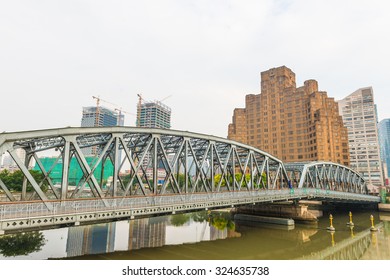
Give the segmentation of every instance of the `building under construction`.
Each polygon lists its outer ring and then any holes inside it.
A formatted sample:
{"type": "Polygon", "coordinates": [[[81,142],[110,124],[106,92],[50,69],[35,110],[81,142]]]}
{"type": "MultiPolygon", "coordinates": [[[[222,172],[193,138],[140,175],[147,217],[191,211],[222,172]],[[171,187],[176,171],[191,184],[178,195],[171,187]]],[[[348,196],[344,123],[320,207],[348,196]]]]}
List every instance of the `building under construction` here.
{"type": "Polygon", "coordinates": [[[116,111],[112,110],[102,107],[90,106],[92,107],[83,107],[81,125],[81,127],[101,127],[122,125],[124,125],[120,123],[123,122],[123,115],[119,116],[119,115],[116,111]]]}
{"type": "Polygon", "coordinates": [[[145,127],[156,128],[171,129],[171,108],[167,106],[160,101],[153,101],[155,102],[147,101],[140,101],[137,107],[137,118],[136,127],[145,127]]]}

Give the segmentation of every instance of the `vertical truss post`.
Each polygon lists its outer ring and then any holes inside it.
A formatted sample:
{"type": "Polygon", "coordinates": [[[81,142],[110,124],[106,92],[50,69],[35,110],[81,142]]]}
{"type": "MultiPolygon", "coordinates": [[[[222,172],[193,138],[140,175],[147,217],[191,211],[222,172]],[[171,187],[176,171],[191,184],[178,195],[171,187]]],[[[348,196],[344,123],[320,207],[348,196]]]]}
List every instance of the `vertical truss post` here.
{"type": "MultiPolygon", "coordinates": [[[[24,177],[23,180],[22,188],[21,199],[22,201],[26,200],[27,196],[27,184],[28,182],[27,177],[24,177]]],[[[28,168],[31,157],[27,152],[28,151],[24,151],[26,152],[24,161],[24,165],[28,168]]]]}
{"type": "Polygon", "coordinates": [[[250,155],[250,187],[246,188],[249,189],[247,190],[252,189],[253,191],[254,187],[253,182],[254,182],[253,177],[254,177],[254,173],[253,156],[253,152],[249,151],[250,155]]]}
{"type": "Polygon", "coordinates": [[[285,174],[284,175],[284,170],[283,165],[279,163],[279,169],[281,170],[280,179],[280,184],[279,189],[283,189],[283,177],[285,174]]]}
{"type": "Polygon", "coordinates": [[[158,141],[158,137],[157,135],[153,135],[153,163],[152,161],[153,167],[153,191],[154,195],[157,195],[158,181],[158,141]]]}
{"type": "MultiPolygon", "coordinates": [[[[215,188],[215,183],[214,172],[215,174],[214,165],[214,155],[213,157],[214,151],[214,143],[216,142],[210,141],[209,144],[211,146],[210,149],[210,164],[211,188],[211,192],[214,192],[215,188]]],[[[221,179],[222,181],[222,177],[221,175],[221,179]]]]}
{"type": "Polygon", "coordinates": [[[115,137],[113,141],[114,141],[114,157],[113,161],[114,167],[113,173],[114,171],[113,178],[113,182],[112,195],[113,197],[117,196],[117,188],[118,182],[119,166],[120,162],[119,155],[119,138],[117,137],[115,137]]]}
{"type": "Polygon", "coordinates": [[[267,156],[265,160],[266,160],[266,188],[269,189],[270,189],[270,174],[269,163],[269,159],[267,156]]]}
{"type": "Polygon", "coordinates": [[[235,166],[235,154],[237,154],[236,147],[237,146],[233,146],[231,147],[232,149],[232,178],[233,176],[232,181],[232,185],[233,189],[234,189],[236,185],[235,166]]]}
{"type": "Polygon", "coordinates": [[[64,148],[62,154],[63,152],[63,159],[62,174],[61,191],[60,200],[61,198],[61,203],[64,204],[64,200],[68,199],[67,198],[68,184],[69,176],[70,156],[70,143],[71,142],[66,139],[65,138],[64,148]]]}
{"type": "Polygon", "coordinates": [[[107,155],[104,155],[101,162],[101,166],[100,179],[101,177],[100,184],[100,188],[103,190],[104,177],[105,165],[107,157],[107,155]]]}
{"type": "Polygon", "coordinates": [[[184,167],[185,185],[185,191],[184,191],[187,195],[188,191],[188,141],[190,141],[186,138],[184,138],[185,143],[184,148],[184,159],[185,157],[184,167]]]}

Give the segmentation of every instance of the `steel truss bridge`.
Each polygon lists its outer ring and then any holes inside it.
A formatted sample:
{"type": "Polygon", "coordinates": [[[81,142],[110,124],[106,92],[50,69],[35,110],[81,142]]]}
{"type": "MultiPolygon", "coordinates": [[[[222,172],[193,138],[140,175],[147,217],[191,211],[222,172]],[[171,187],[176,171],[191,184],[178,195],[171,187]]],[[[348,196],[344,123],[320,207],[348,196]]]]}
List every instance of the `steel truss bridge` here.
{"type": "Polygon", "coordinates": [[[256,148],[236,142],[213,136],[181,131],[145,128],[123,127],[78,128],[69,127],[65,128],[0,134],[0,155],[9,155],[23,174],[22,191],[16,192],[0,177],[0,188],[3,200],[0,204],[0,232],[65,224],[76,224],[106,220],[133,218],[196,210],[229,207],[256,203],[315,198],[327,200],[357,203],[378,203],[380,198],[368,195],[366,183],[361,175],[345,166],[327,162],[285,164],[277,158],[256,148]],[[71,181],[71,162],[75,162],[82,175],[77,181],[71,181]],[[27,168],[35,161],[42,179],[37,181],[27,168]],[[49,168],[43,164],[43,157],[49,156],[55,159],[49,168]],[[104,173],[109,167],[113,170],[108,184],[104,177],[104,173]],[[52,178],[55,170],[60,169],[59,182],[54,183],[52,178]],[[24,151],[24,156],[20,159],[20,151],[24,151]],[[88,160],[91,154],[94,160],[88,160]]]}

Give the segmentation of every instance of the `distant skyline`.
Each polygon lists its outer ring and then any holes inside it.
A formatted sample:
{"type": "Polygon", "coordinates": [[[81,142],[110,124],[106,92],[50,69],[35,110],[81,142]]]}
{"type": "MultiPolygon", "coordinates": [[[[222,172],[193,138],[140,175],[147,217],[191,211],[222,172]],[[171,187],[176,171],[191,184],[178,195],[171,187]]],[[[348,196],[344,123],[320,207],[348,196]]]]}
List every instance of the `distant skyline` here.
{"type": "Polygon", "coordinates": [[[372,86],[380,120],[390,117],[390,80],[388,76],[390,40],[388,36],[390,1],[351,1],[255,0],[241,1],[171,0],[131,1],[125,0],[107,1],[93,0],[63,1],[39,1],[15,0],[0,2],[0,131],[30,130],[80,125],[83,107],[96,105],[93,95],[116,104],[135,115],[126,115],[125,126],[134,126],[139,93],[146,100],[160,100],[171,96],[163,102],[172,109],[172,129],[189,131],[225,137],[235,108],[245,106],[245,94],[260,94],[260,72],[284,65],[296,73],[298,87],[307,79],[318,80],[319,88],[338,101],[360,88],[372,86]]]}

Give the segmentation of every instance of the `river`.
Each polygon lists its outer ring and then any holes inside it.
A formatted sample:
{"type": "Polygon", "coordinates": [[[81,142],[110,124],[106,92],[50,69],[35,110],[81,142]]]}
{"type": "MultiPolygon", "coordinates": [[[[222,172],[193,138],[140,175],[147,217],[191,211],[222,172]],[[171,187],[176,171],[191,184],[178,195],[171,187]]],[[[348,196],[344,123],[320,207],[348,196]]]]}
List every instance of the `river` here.
{"type": "Polygon", "coordinates": [[[346,226],[349,219],[347,212],[332,212],[335,232],[328,232],[329,213],[323,213],[317,224],[308,225],[296,224],[292,227],[243,222],[232,219],[229,211],[198,212],[133,220],[127,220],[98,224],[4,235],[0,237],[0,260],[25,259],[41,260],[52,259],[128,260],[132,259],[143,260],[236,260],[285,260],[302,259],[306,260],[323,259],[341,259],[390,260],[390,214],[380,213],[371,210],[353,213],[354,227],[346,226]],[[371,224],[370,215],[374,217],[376,232],[370,231],[371,224]]]}

